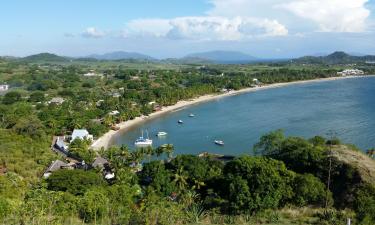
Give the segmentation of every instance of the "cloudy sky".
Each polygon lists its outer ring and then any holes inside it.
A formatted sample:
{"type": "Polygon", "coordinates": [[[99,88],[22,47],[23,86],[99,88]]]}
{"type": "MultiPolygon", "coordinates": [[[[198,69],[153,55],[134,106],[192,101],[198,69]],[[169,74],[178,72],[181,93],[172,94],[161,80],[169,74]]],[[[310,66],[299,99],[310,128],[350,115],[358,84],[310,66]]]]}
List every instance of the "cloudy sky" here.
{"type": "Polygon", "coordinates": [[[2,0],[0,4],[0,55],[9,55],[22,56],[42,52],[50,52],[70,56],[82,56],[94,53],[102,53],[121,50],[141,52],[159,58],[184,56],[188,53],[215,50],[228,50],[241,51],[254,56],[268,58],[293,57],[311,54],[318,54],[341,50],[352,53],[375,54],[375,0],[191,0],[187,1],[169,0],[55,0],[2,0]]]}

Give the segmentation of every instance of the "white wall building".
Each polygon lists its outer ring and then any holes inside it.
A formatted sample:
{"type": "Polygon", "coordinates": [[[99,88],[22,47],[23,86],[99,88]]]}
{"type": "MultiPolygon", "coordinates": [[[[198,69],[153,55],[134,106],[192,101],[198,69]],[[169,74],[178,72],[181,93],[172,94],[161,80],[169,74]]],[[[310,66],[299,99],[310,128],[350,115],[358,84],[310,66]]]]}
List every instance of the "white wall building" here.
{"type": "Polygon", "coordinates": [[[88,131],[85,129],[74,129],[72,135],[71,142],[75,141],[74,140],[78,138],[82,140],[86,139],[87,140],[93,140],[93,135],[90,135],[88,131]]]}
{"type": "Polygon", "coordinates": [[[0,91],[5,91],[9,90],[9,85],[3,84],[5,85],[0,85],[0,91]]]}

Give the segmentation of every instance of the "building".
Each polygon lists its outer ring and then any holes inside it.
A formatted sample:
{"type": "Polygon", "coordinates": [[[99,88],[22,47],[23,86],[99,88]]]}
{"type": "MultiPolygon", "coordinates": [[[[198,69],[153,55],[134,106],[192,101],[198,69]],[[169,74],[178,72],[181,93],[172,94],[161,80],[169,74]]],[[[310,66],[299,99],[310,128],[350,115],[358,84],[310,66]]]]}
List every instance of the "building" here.
{"type": "Polygon", "coordinates": [[[120,114],[121,113],[117,110],[113,110],[115,111],[112,111],[108,114],[111,116],[116,116],[120,114]]]}
{"type": "Polygon", "coordinates": [[[68,147],[66,143],[65,142],[64,137],[57,137],[56,141],[54,145],[55,148],[59,150],[65,154],[69,153],[68,152],[68,147]]]}
{"type": "Polygon", "coordinates": [[[47,103],[52,104],[61,105],[65,100],[61,97],[55,97],[53,98],[47,103]]]}
{"type": "Polygon", "coordinates": [[[0,85],[0,91],[5,91],[9,90],[9,85],[3,84],[4,85],[0,85]]]}
{"type": "Polygon", "coordinates": [[[78,138],[82,140],[93,140],[93,135],[90,135],[88,131],[85,129],[74,129],[71,137],[71,142],[72,142],[76,139],[78,138]]]}
{"type": "Polygon", "coordinates": [[[356,75],[358,76],[366,74],[364,72],[364,71],[356,69],[347,69],[341,72],[338,72],[337,75],[342,76],[356,76],[356,75]]]}
{"type": "Polygon", "coordinates": [[[69,169],[71,168],[68,164],[64,162],[59,160],[56,160],[51,163],[51,164],[47,169],[43,175],[44,178],[47,178],[54,172],[61,169],[69,169]]]}
{"type": "Polygon", "coordinates": [[[109,164],[107,160],[105,158],[101,157],[97,157],[92,164],[92,167],[97,168],[103,168],[107,165],[109,164]]]}

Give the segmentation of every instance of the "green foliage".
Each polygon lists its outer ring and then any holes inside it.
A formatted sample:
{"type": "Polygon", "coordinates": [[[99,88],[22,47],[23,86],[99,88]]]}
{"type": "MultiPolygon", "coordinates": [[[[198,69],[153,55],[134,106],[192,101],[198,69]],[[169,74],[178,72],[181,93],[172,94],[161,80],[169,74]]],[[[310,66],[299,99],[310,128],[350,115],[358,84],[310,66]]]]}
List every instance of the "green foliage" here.
{"type": "Polygon", "coordinates": [[[308,172],[315,174],[320,173],[320,166],[326,158],[326,146],[322,143],[324,139],[316,137],[308,141],[302,138],[296,137],[285,137],[284,133],[280,130],[277,130],[261,137],[260,141],[254,146],[255,151],[259,154],[279,160],[283,161],[288,168],[299,173],[303,173],[308,172]]]}
{"type": "Polygon", "coordinates": [[[225,183],[228,185],[225,191],[231,205],[231,209],[235,213],[247,211],[255,211],[270,208],[276,208],[283,205],[287,201],[291,199],[293,195],[293,193],[291,185],[295,175],[292,171],[287,170],[283,163],[275,160],[258,157],[243,156],[230,162],[225,166],[224,171],[225,183]]]}
{"type": "MultiPolygon", "coordinates": [[[[326,188],[324,183],[323,183],[316,177],[311,174],[302,174],[304,175],[297,174],[293,182],[293,190],[295,194],[292,201],[297,205],[300,206],[313,205],[322,207],[324,206],[326,194],[326,188]]],[[[332,202],[332,194],[330,191],[328,197],[330,198],[329,202],[332,202]]]]}
{"type": "Polygon", "coordinates": [[[81,218],[86,222],[93,222],[95,223],[103,217],[108,215],[109,201],[103,190],[101,190],[96,188],[94,189],[88,190],[79,200],[79,213],[81,218]]]}
{"type": "Polygon", "coordinates": [[[21,101],[21,97],[22,97],[20,93],[15,91],[11,91],[11,92],[6,93],[2,100],[3,104],[8,105],[21,101]]]}
{"type": "Polygon", "coordinates": [[[354,208],[357,213],[357,217],[360,222],[365,225],[375,224],[375,186],[367,184],[359,188],[356,193],[355,198],[354,208]]]}
{"type": "Polygon", "coordinates": [[[59,170],[55,172],[46,180],[48,185],[46,186],[50,190],[57,191],[61,191],[68,192],[74,195],[82,195],[89,189],[93,187],[101,186],[106,185],[101,175],[96,173],[95,171],[71,170],[66,169],[64,170],[59,170]]]}
{"type": "Polygon", "coordinates": [[[144,165],[142,172],[142,173],[139,174],[140,178],[140,180],[144,185],[148,185],[148,187],[153,188],[155,192],[159,194],[164,196],[168,196],[174,191],[176,191],[176,187],[172,181],[173,173],[170,171],[165,169],[165,164],[159,161],[154,161],[144,165]]]}
{"type": "Polygon", "coordinates": [[[69,148],[69,155],[70,155],[75,158],[83,160],[87,163],[92,163],[95,157],[95,154],[93,150],[89,148],[91,143],[91,141],[89,140],[83,140],[79,138],[77,138],[70,143],[69,148]]]}
{"type": "Polygon", "coordinates": [[[20,118],[14,126],[13,129],[17,134],[21,135],[25,135],[29,136],[33,138],[41,138],[45,136],[44,127],[40,120],[37,117],[33,116],[29,116],[25,118],[20,118]]]}

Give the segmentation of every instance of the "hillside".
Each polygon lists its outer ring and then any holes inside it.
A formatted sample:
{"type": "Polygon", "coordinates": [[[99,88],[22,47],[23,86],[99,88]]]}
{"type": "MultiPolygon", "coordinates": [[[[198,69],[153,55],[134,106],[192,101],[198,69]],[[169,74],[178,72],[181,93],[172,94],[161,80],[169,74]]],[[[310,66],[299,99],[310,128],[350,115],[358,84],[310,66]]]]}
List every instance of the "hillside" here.
{"type": "Polygon", "coordinates": [[[371,55],[361,56],[355,56],[347,54],[348,53],[338,51],[326,56],[306,56],[293,60],[293,62],[300,63],[322,64],[342,64],[361,63],[365,63],[369,61],[375,61],[375,56],[371,55]]]}
{"type": "Polygon", "coordinates": [[[340,146],[338,147],[334,147],[333,152],[333,157],[335,158],[339,161],[352,166],[357,170],[363,182],[375,185],[375,160],[374,160],[367,156],[363,153],[362,152],[353,150],[346,146],[340,146]]]}
{"type": "Polygon", "coordinates": [[[22,58],[21,57],[21,61],[32,62],[68,62],[72,60],[67,57],[64,57],[49,53],[39,53],[41,54],[32,55],[22,58]]]}

